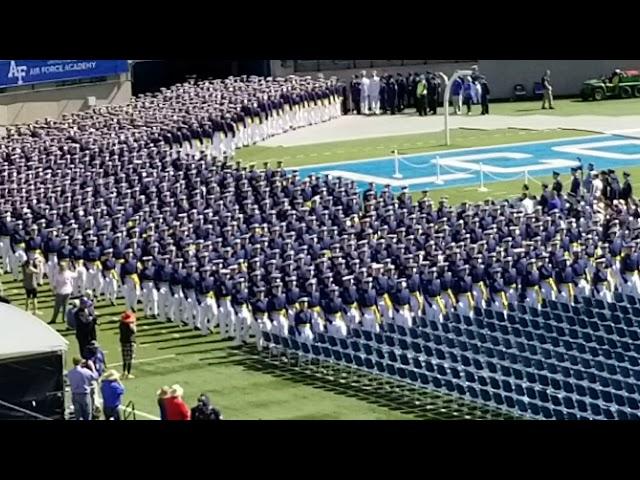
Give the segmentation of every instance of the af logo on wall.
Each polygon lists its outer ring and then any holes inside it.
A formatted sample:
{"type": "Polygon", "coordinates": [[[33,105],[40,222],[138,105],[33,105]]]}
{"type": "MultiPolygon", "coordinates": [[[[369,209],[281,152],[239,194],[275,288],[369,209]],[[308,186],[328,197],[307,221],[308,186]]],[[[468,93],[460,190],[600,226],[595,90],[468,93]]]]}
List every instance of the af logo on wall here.
{"type": "Polygon", "coordinates": [[[27,66],[17,66],[16,61],[12,60],[10,64],[8,75],[8,79],[17,78],[17,84],[19,85],[23,84],[23,80],[27,73],[27,66]]]}

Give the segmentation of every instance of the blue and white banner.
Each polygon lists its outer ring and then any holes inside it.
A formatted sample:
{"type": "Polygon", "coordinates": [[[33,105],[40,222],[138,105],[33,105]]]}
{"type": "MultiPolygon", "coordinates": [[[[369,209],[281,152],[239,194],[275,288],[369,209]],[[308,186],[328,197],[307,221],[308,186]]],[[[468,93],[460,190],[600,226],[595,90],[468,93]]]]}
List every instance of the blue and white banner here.
{"type": "Polygon", "coordinates": [[[0,87],[5,87],[86,78],[108,76],[128,72],[129,68],[128,60],[0,60],[0,87]]]}

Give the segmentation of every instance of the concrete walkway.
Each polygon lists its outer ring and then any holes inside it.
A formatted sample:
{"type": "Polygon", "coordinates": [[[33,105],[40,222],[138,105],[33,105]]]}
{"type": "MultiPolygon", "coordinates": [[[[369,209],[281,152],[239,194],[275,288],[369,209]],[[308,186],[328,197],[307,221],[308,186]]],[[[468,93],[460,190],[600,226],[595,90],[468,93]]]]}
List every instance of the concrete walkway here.
{"type": "MultiPolygon", "coordinates": [[[[269,139],[260,144],[264,146],[295,146],[328,142],[443,131],[444,127],[444,119],[442,115],[421,117],[411,113],[393,116],[387,115],[372,117],[349,115],[324,123],[289,132],[269,139]]],[[[471,116],[461,115],[450,115],[450,128],[471,128],[487,130],[514,128],[542,130],[553,129],[564,129],[583,130],[604,133],[623,133],[633,136],[640,136],[640,115],[614,117],[585,115],[575,116],[558,116],[540,115],[518,116],[495,115],[481,116],[476,114],[471,116]],[[634,130],[626,132],[619,131],[634,130]]]]}

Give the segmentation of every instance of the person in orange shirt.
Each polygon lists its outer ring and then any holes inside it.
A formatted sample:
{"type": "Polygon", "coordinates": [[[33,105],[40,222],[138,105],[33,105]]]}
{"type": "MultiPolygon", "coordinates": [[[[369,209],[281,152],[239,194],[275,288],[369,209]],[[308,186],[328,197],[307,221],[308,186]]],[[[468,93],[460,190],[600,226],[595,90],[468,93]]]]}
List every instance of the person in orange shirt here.
{"type": "Polygon", "coordinates": [[[169,393],[169,397],[165,399],[164,406],[167,420],[190,420],[191,416],[191,410],[182,398],[184,393],[183,388],[176,384],[172,386],[169,393]]]}

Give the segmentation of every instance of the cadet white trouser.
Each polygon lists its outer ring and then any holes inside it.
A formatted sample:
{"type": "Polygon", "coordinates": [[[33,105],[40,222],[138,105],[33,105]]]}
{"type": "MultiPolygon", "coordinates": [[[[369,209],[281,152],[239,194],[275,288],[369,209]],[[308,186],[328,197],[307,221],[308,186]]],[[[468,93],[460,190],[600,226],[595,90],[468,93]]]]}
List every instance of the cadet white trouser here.
{"type": "Polygon", "coordinates": [[[173,291],[171,297],[170,305],[168,313],[170,320],[175,323],[181,323],[181,310],[183,306],[183,302],[184,296],[182,290],[180,286],[175,285],[171,287],[173,291]]]}
{"type": "Polygon", "coordinates": [[[473,305],[480,308],[483,308],[485,303],[485,292],[484,287],[479,284],[473,284],[471,292],[473,296],[473,305]]]}
{"type": "Polygon", "coordinates": [[[47,267],[46,262],[42,256],[37,252],[34,257],[35,262],[37,271],[36,278],[38,285],[43,285],[44,281],[44,274],[46,273],[47,267]]]}
{"type": "Polygon", "coordinates": [[[505,287],[505,292],[509,304],[514,304],[518,302],[518,294],[516,286],[514,285],[515,286],[505,287]]]}
{"type": "Polygon", "coordinates": [[[76,263],[76,276],[74,282],[74,291],[76,295],[84,295],[86,290],[87,282],[87,270],[84,265],[84,263],[76,263]]]}
{"type": "Polygon", "coordinates": [[[118,279],[117,274],[115,270],[111,270],[109,271],[103,271],[104,276],[103,283],[103,292],[107,300],[115,304],[118,294],[118,279]]]}
{"type": "Polygon", "coordinates": [[[346,323],[350,329],[356,328],[360,323],[362,319],[362,315],[356,303],[353,305],[348,307],[346,318],[346,323]]]}
{"type": "Polygon", "coordinates": [[[196,310],[198,305],[194,290],[183,290],[182,307],[182,321],[191,327],[195,326],[196,310]]]}
{"type": "Polygon", "coordinates": [[[88,264],[87,270],[86,283],[86,289],[92,291],[95,297],[97,297],[102,293],[103,283],[103,276],[101,271],[98,267],[94,265],[88,264]]]}
{"type": "Polygon", "coordinates": [[[168,321],[168,313],[170,309],[170,304],[172,300],[169,284],[165,283],[159,283],[157,293],[157,298],[158,316],[161,321],[168,321]]]}
{"type": "Polygon", "coordinates": [[[21,267],[26,260],[27,260],[27,256],[23,248],[15,248],[15,251],[11,255],[9,259],[10,261],[10,266],[13,276],[16,281],[22,278],[21,274],[22,270],[21,267]]]}
{"type": "Polygon", "coordinates": [[[380,313],[384,322],[391,322],[393,319],[393,306],[389,297],[387,293],[384,295],[377,298],[377,305],[380,313]]]}
{"type": "Polygon", "coordinates": [[[238,345],[248,342],[249,337],[251,330],[251,326],[253,322],[253,317],[249,308],[246,304],[237,308],[235,318],[236,319],[235,326],[235,344],[238,345]]]}
{"type": "Polygon", "coordinates": [[[288,320],[284,314],[276,312],[276,313],[272,314],[271,333],[281,336],[287,336],[288,334],[289,323],[288,320]]]}
{"type": "Polygon", "coordinates": [[[533,307],[539,309],[541,304],[541,295],[539,287],[528,287],[526,293],[526,297],[525,304],[530,307],[533,307]]]}
{"type": "MultiPolygon", "coordinates": [[[[496,296],[492,296],[490,303],[491,308],[496,311],[505,312],[506,314],[507,308],[503,301],[500,297],[496,296]]],[[[506,295],[505,293],[505,297],[506,299],[506,295]]]]}
{"type": "Polygon", "coordinates": [[[462,315],[473,316],[473,302],[470,293],[458,294],[457,311],[462,315]]]}
{"type": "Polygon", "coordinates": [[[126,277],[124,281],[122,288],[127,310],[133,311],[136,309],[138,300],[140,293],[139,287],[131,277],[126,277]]]}
{"type": "Polygon", "coordinates": [[[424,302],[424,297],[421,292],[417,291],[411,293],[410,300],[410,304],[411,310],[414,316],[418,316],[423,314],[424,310],[425,300],[424,302]]]}
{"type": "Polygon", "coordinates": [[[572,284],[561,284],[559,287],[558,301],[564,302],[571,303],[573,302],[573,298],[575,294],[575,286],[572,284]]]}
{"type": "Polygon", "coordinates": [[[222,143],[222,136],[221,132],[215,132],[213,135],[212,153],[213,153],[214,158],[218,159],[222,158],[223,154],[222,143]]]}
{"type": "Polygon", "coordinates": [[[624,274],[627,280],[623,283],[622,292],[627,295],[639,296],[640,292],[640,279],[637,273],[634,272],[633,274],[624,274]]]}
{"type": "Polygon", "coordinates": [[[446,310],[445,304],[441,297],[432,297],[425,300],[425,311],[427,320],[433,320],[441,322],[443,319],[443,306],[446,310]],[[442,303],[442,307],[438,302],[439,298],[442,303]]]}
{"type": "Polygon", "coordinates": [[[57,272],[58,267],[58,261],[57,254],[51,252],[48,256],[46,266],[46,273],[52,289],[53,287],[53,275],[57,272]]]}
{"type": "Polygon", "coordinates": [[[270,319],[266,313],[257,314],[252,325],[257,347],[260,352],[263,348],[265,343],[262,334],[264,332],[272,332],[272,325],[270,319]]]}
{"type": "Polygon", "coordinates": [[[583,296],[589,296],[591,291],[591,287],[587,281],[584,278],[579,280],[577,286],[575,287],[575,291],[576,295],[583,296]]]}
{"type": "Polygon", "coordinates": [[[405,305],[401,306],[397,306],[394,310],[393,320],[396,325],[405,327],[406,328],[410,328],[412,325],[412,316],[411,311],[409,305],[405,305]]]}
{"type": "Polygon", "coordinates": [[[556,294],[555,289],[552,287],[551,280],[550,279],[542,281],[540,286],[542,297],[547,300],[556,300],[556,294]]]}
{"type": "Polygon", "coordinates": [[[232,306],[229,298],[223,298],[219,300],[218,318],[220,327],[220,332],[223,339],[229,338],[233,337],[235,324],[235,312],[232,306]]]}
{"type": "Polygon", "coordinates": [[[2,236],[0,239],[0,271],[4,272],[8,272],[11,268],[10,259],[12,255],[11,250],[10,241],[10,237],[6,236],[2,236]]]}
{"type": "Polygon", "coordinates": [[[372,113],[376,114],[376,115],[380,113],[380,104],[379,95],[377,94],[372,94],[370,95],[371,109],[372,113]]]}
{"type": "Polygon", "coordinates": [[[312,330],[314,334],[320,333],[324,333],[326,330],[326,322],[324,317],[324,313],[322,311],[320,307],[315,307],[310,309],[312,321],[311,326],[312,326],[312,330]]]}
{"type": "Polygon", "coordinates": [[[346,338],[348,333],[347,327],[342,317],[342,313],[338,313],[329,317],[329,324],[327,327],[327,333],[332,336],[336,338],[346,338]]]}
{"type": "Polygon", "coordinates": [[[197,312],[197,324],[203,333],[209,333],[217,324],[217,320],[218,310],[215,298],[212,296],[208,296],[201,299],[197,312]]]}
{"type": "Polygon", "coordinates": [[[368,114],[369,112],[369,96],[367,95],[361,95],[361,100],[360,104],[361,110],[361,114],[368,114]]]}
{"type": "Polygon", "coordinates": [[[602,283],[597,285],[592,289],[594,298],[596,298],[609,303],[613,302],[613,294],[606,285],[606,283],[602,283]]]}
{"type": "Polygon", "coordinates": [[[362,322],[362,329],[368,331],[375,333],[379,333],[380,329],[378,321],[378,315],[375,309],[378,307],[367,307],[363,309],[362,322]]]}
{"type": "Polygon", "coordinates": [[[300,325],[297,329],[297,341],[306,343],[310,344],[314,342],[314,335],[310,325],[300,325]]]}
{"type": "Polygon", "coordinates": [[[142,284],[142,300],[144,312],[146,316],[150,315],[157,316],[158,314],[158,292],[153,281],[143,281],[142,284]]]}

